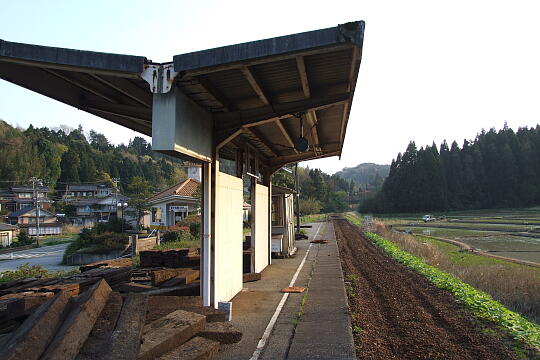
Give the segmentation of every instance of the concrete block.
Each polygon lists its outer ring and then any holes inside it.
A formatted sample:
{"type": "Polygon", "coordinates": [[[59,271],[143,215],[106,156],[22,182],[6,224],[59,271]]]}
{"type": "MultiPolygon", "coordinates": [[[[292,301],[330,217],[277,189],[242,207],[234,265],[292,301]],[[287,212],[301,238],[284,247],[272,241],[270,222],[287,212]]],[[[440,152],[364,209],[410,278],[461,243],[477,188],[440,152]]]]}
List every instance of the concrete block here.
{"type": "Polygon", "coordinates": [[[45,350],[55,333],[61,322],[63,313],[71,296],[66,292],[60,292],[48,300],[37,308],[12,335],[0,352],[0,358],[6,360],[37,360],[45,350]]]}
{"type": "Polygon", "coordinates": [[[147,360],[154,359],[167,353],[186,342],[204,328],[205,324],[205,317],[202,315],[181,310],[177,310],[149,324],[145,325],[143,333],[143,339],[138,358],[140,360],[147,360]]]}
{"type": "Polygon", "coordinates": [[[73,359],[76,357],[91,331],[96,321],[105,305],[112,290],[105,280],[101,280],[79,296],[73,299],[70,303],[70,309],[65,318],[65,319],[41,358],[42,360],[73,359]]]}
{"type": "Polygon", "coordinates": [[[216,341],[201,337],[195,337],[176,349],[160,357],[159,360],[212,360],[218,353],[220,344],[216,341]]]}
{"type": "Polygon", "coordinates": [[[242,338],[242,333],[237,329],[233,326],[231,322],[215,322],[206,324],[204,329],[197,335],[199,336],[220,342],[222,344],[230,344],[239,342],[242,338]]]}
{"type": "Polygon", "coordinates": [[[148,298],[145,294],[130,293],[125,300],[114,331],[111,337],[110,344],[110,352],[104,359],[124,360],[122,359],[136,359],[140,349],[141,339],[144,326],[148,298]]]}

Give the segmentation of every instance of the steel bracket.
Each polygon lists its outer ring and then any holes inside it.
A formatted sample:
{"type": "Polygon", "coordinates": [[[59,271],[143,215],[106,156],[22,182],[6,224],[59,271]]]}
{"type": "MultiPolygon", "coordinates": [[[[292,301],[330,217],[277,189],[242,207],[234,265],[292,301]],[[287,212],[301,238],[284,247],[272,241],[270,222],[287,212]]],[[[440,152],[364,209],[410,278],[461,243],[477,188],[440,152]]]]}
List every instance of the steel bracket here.
{"type": "Polygon", "coordinates": [[[164,93],[168,93],[172,87],[174,80],[178,73],[174,71],[174,63],[168,63],[166,64],[146,64],[141,76],[150,86],[151,92],[157,94],[164,93]]]}

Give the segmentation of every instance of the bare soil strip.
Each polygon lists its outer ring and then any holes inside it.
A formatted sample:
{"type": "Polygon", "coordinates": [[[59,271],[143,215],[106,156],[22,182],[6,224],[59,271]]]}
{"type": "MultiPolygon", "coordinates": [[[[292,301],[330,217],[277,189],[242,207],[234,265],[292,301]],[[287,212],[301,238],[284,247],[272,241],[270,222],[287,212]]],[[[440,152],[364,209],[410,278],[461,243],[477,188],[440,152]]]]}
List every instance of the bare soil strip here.
{"type": "Polygon", "coordinates": [[[387,257],[382,250],[373,245],[357,228],[346,221],[347,220],[334,220],[335,230],[346,280],[351,281],[352,289],[349,293],[349,298],[357,355],[359,359],[505,359],[514,359],[515,355],[511,350],[512,342],[498,332],[472,317],[455,300],[451,294],[432,285],[422,276],[387,257]]]}

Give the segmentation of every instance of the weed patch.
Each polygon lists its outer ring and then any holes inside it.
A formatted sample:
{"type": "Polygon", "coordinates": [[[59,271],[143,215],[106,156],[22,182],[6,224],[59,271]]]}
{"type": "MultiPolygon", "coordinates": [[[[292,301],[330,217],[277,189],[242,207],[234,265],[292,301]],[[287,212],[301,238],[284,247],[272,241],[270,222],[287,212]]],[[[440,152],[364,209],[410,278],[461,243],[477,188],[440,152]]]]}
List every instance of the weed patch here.
{"type": "Polygon", "coordinates": [[[0,283],[3,283],[16,280],[35,277],[36,278],[53,278],[66,276],[75,274],[80,271],[76,268],[66,271],[50,271],[46,269],[40,265],[31,265],[27,263],[22,265],[21,265],[15,270],[9,271],[5,271],[0,273],[0,283]]]}

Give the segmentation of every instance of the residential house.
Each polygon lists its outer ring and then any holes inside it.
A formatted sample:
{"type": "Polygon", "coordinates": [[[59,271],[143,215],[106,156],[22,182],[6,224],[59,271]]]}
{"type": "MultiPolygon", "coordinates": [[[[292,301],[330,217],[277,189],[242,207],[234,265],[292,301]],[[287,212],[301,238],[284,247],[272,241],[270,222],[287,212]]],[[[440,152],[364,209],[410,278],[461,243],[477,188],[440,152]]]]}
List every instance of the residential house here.
{"type": "Polygon", "coordinates": [[[93,198],[103,198],[112,195],[114,191],[111,187],[104,184],[69,184],[58,191],[62,193],[62,199],[65,201],[69,201],[70,199],[93,198]]]}
{"type": "MultiPolygon", "coordinates": [[[[20,229],[25,229],[30,236],[34,236],[38,234],[38,216],[36,207],[32,206],[28,206],[20,210],[11,213],[7,216],[11,225],[18,225],[20,229]]],[[[58,221],[56,215],[44,209],[39,208],[39,235],[56,235],[62,233],[62,226],[58,221]]]]}
{"type": "Polygon", "coordinates": [[[18,227],[13,225],[8,224],[0,223],[0,245],[4,247],[11,245],[14,237],[17,231],[18,231],[18,227]]]}
{"type": "Polygon", "coordinates": [[[107,196],[83,199],[72,199],[68,202],[76,207],[76,216],[72,219],[75,224],[86,226],[92,226],[96,223],[110,220],[111,216],[115,216],[117,212],[117,203],[126,202],[130,199],[128,197],[120,194],[112,194],[107,196]]]}
{"type": "Polygon", "coordinates": [[[129,198],[123,195],[114,192],[112,187],[102,184],[69,184],[57,190],[62,194],[62,200],[76,207],[75,216],[71,219],[75,224],[85,226],[92,226],[98,222],[108,221],[113,216],[117,213],[117,203],[122,202],[126,202],[129,198]]]}
{"type": "Polygon", "coordinates": [[[46,210],[50,209],[51,205],[51,201],[47,198],[49,190],[47,186],[38,186],[34,188],[31,186],[16,186],[9,188],[0,190],[0,210],[14,212],[30,206],[34,206],[34,195],[40,203],[40,207],[46,210]]]}
{"type": "Polygon", "coordinates": [[[156,194],[147,200],[151,208],[150,219],[146,220],[144,225],[148,225],[152,228],[156,228],[174,226],[190,213],[199,212],[199,204],[200,200],[197,196],[197,192],[201,182],[193,178],[189,178],[184,181],[168,188],[156,194]]]}

